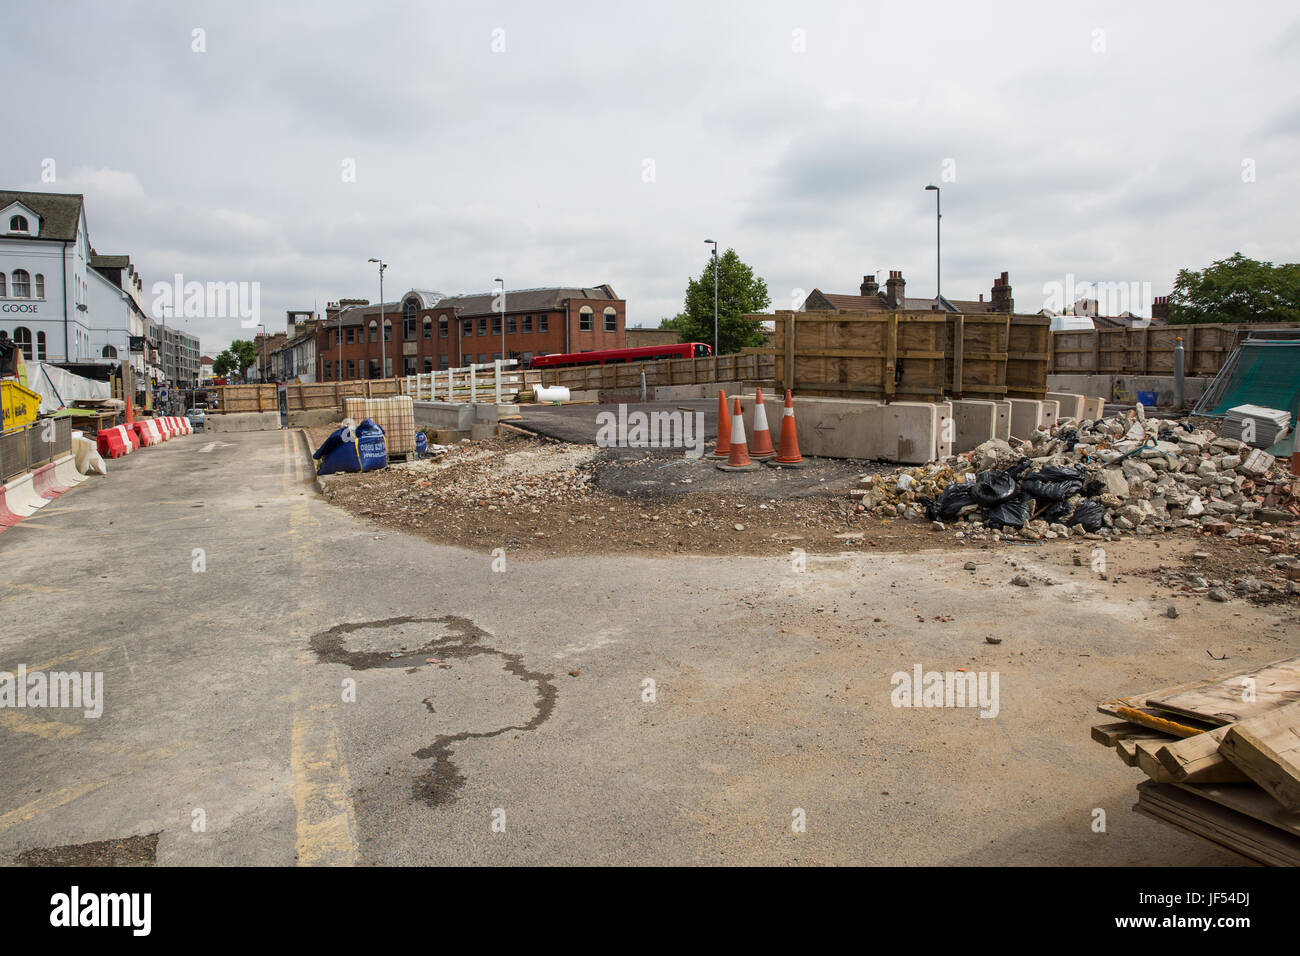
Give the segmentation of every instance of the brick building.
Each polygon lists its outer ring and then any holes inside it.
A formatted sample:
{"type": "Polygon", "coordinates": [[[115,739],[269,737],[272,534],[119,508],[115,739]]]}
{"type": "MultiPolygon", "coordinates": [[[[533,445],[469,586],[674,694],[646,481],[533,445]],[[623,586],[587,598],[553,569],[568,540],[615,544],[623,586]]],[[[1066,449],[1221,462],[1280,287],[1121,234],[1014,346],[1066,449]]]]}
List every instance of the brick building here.
{"type": "Polygon", "coordinates": [[[316,339],[321,381],[392,377],[489,362],[497,358],[516,358],[526,365],[535,355],[626,347],[626,304],[607,284],[586,288],[560,287],[506,291],[504,315],[497,306],[497,292],[450,297],[429,290],[412,290],[393,302],[381,306],[356,299],[329,303],[316,339]]]}

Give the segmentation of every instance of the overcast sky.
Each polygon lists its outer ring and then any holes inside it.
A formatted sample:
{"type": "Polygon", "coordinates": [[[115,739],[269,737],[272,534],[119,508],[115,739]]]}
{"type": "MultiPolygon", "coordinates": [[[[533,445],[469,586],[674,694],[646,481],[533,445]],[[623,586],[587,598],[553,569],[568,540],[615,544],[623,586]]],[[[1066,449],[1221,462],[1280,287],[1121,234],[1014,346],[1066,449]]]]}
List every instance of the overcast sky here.
{"type": "MultiPolygon", "coordinates": [[[[686,280],[708,266],[706,236],[732,248],[767,281],[775,308],[791,308],[796,289],[853,293],[864,273],[903,269],[909,296],[935,294],[934,182],[943,186],[943,292],[953,298],[987,297],[994,275],[1009,270],[1018,312],[1042,308],[1046,283],[1079,280],[1150,283],[1154,295],[1166,294],[1179,267],[1199,268],[1236,251],[1280,263],[1300,260],[1300,11],[1293,2],[1171,3],[761,3],[747,0],[635,3],[74,3],[44,0],[8,6],[1,40],[8,114],[0,186],[85,193],[91,238],[99,253],[128,253],[149,285],[182,272],[187,280],[260,282],[263,322],[282,328],[285,309],[324,309],[327,299],[379,296],[373,256],[390,262],[384,288],[390,301],[411,287],[457,293],[488,290],[500,275],[510,288],[608,283],[628,302],[628,324],[652,326],[681,309],[686,280]],[[57,183],[41,183],[43,160],[54,159],[57,183]]],[[[247,334],[235,319],[191,319],[208,354],[247,334]]]]}

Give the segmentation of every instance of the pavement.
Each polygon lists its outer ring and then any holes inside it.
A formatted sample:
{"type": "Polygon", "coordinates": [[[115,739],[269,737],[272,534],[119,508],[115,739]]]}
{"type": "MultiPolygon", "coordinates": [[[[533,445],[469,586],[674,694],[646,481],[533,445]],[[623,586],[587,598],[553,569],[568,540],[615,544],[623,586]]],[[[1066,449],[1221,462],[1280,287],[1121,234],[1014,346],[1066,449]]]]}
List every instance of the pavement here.
{"type": "MultiPolygon", "coordinates": [[[[508,423],[540,435],[575,444],[595,444],[601,423],[598,417],[603,413],[619,414],[619,404],[592,404],[564,405],[523,405],[518,407],[522,419],[508,423]]],[[[713,450],[717,436],[717,398],[709,400],[654,401],[625,403],[626,412],[661,413],[703,414],[703,433],[708,453],[713,450]]],[[[681,450],[656,450],[657,454],[681,456],[681,450]]],[[[615,454],[624,453],[623,449],[612,449],[615,454]]]]}
{"type": "Polygon", "coordinates": [[[1149,583],[1124,575],[1153,561],[1151,541],[1114,546],[1108,583],[1073,565],[1065,548],[905,554],[753,558],[604,556],[522,561],[485,539],[480,550],[452,549],[371,525],[318,497],[302,435],[284,431],[180,438],[126,457],[0,537],[0,669],[101,673],[103,715],[68,709],[0,707],[0,861],[104,859],[104,841],[119,841],[165,865],[738,863],[1226,865],[1232,857],[1130,811],[1140,774],[1088,739],[1095,701],[1295,654],[1296,628],[1286,609],[1189,604],[1176,622],[1151,601],[1149,583]],[[893,707],[891,675],[917,665],[1001,674],[999,710],[893,707]],[[1013,572],[1033,576],[1033,587],[1007,587],[1013,572]],[[1106,810],[1106,832],[1094,830],[1095,809],[1106,810]]]}

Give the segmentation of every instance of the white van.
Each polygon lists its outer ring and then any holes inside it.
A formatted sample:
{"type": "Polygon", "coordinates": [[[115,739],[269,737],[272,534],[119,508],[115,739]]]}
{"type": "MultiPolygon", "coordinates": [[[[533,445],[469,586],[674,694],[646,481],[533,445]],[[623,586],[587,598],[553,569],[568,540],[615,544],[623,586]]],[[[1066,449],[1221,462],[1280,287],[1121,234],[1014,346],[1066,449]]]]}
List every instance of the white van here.
{"type": "Polygon", "coordinates": [[[1051,332],[1063,331],[1092,331],[1095,327],[1093,320],[1087,316],[1065,315],[1052,315],[1050,328],[1051,332]]]}

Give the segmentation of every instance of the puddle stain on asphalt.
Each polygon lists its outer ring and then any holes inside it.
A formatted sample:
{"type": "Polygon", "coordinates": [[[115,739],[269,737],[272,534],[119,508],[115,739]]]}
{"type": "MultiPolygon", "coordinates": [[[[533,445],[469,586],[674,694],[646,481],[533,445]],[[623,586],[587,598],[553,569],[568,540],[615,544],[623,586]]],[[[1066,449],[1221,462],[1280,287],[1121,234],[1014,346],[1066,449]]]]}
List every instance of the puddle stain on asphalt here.
{"type": "MultiPolygon", "coordinates": [[[[535,714],[529,721],[486,731],[469,731],[440,735],[429,745],[414,752],[415,758],[434,761],[432,768],[417,778],[413,788],[415,796],[431,807],[449,803],[466,780],[452,761],[452,747],[465,740],[491,738],[512,731],[531,731],[542,725],[553,713],[558,694],[553,675],[528,669],[521,654],[500,651],[485,641],[492,636],[466,618],[451,615],[437,618],[398,617],[365,622],[341,624],[313,636],[309,642],[319,661],[344,665],[356,670],[383,668],[402,668],[409,674],[427,666],[444,667],[447,659],[466,659],[479,656],[495,656],[502,659],[506,671],[523,681],[536,684],[535,714]],[[344,645],[346,636],[360,630],[408,625],[439,624],[450,630],[451,634],[393,656],[394,651],[350,651],[344,645]],[[435,665],[428,657],[439,659],[435,665]]],[[[422,700],[429,713],[435,713],[431,696],[422,700]]]]}

